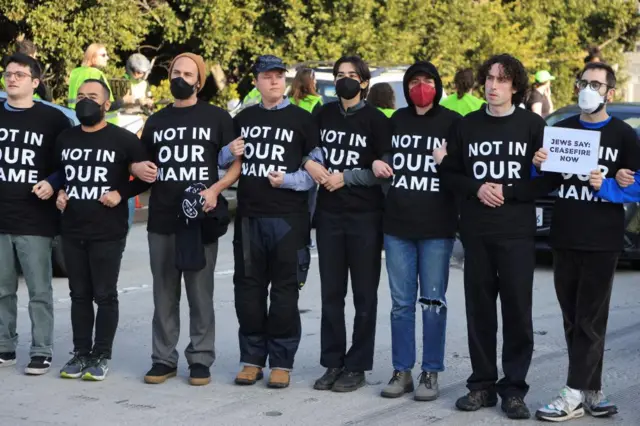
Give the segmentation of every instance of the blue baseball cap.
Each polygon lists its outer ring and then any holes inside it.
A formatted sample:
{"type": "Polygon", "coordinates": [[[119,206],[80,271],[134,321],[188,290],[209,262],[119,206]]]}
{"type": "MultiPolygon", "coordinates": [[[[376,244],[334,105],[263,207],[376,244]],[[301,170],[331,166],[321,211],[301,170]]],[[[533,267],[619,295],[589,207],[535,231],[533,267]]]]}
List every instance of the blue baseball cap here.
{"type": "Polygon", "coordinates": [[[254,75],[264,72],[272,70],[282,70],[286,72],[287,68],[282,59],[273,55],[261,55],[257,60],[254,66],[254,75]]]}

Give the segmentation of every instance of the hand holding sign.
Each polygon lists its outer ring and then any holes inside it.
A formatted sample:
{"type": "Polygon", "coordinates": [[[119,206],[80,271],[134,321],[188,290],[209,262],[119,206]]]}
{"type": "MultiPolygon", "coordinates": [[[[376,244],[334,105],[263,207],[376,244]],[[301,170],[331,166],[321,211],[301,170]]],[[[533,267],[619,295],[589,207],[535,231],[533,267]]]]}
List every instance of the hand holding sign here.
{"type": "Polygon", "coordinates": [[[582,175],[589,175],[591,171],[596,169],[598,165],[600,142],[600,132],[596,131],[575,129],[556,127],[545,127],[544,132],[543,146],[548,152],[548,157],[541,165],[541,170],[546,171],[582,175]]]}
{"type": "Polygon", "coordinates": [[[56,202],[56,207],[62,212],[66,209],[67,203],[69,199],[69,198],[65,191],[64,190],[60,190],[57,197],[56,202]]]}
{"type": "Polygon", "coordinates": [[[121,201],[121,197],[118,191],[111,191],[102,195],[99,200],[102,204],[108,207],[112,208],[117,206],[121,201]]]}
{"type": "Polygon", "coordinates": [[[393,176],[393,169],[385,162],[381,160],[374,160],[372,167],[374,174],[378,178],[384,179],[389,178],[393,176]]]}
{"type": "Polygon", "coordinates": [[[634,176],[634,172],[628,169],[620,169],[616,174],[616,180],[619,186],[623,188],[627,187],[633,184],[635,180],[634,176]]]}
{"type": "Polygon", "coordinates": [[[548,151],[544,148],[540,148],[535,154],[533,159],[533,163],[536,168],[540,169],[541,165],[547,160],[548,156],[548,151]]]}
{"type": "Polygon", "coordinates": [[[52,187],[46,180],[42,180],[32,187],[32,191],[39,199],[43,200],[47,200],[55,193],[52,187]]]}

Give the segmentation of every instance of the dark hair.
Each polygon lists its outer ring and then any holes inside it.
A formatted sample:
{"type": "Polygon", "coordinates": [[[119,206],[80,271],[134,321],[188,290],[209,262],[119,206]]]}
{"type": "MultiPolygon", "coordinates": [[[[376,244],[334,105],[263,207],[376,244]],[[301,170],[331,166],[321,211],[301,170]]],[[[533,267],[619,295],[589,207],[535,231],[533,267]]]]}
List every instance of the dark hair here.
{"type": "Polygon", "coordinates": [[[470,67],[457,71],[454,77],[454,83],[458,99],[461,99],[467,92],[473,88],[475,83],[474,78],[473,71],[470,67]]]}
{"type": "MultiPolygon", "coordinates": [[[[370,81],[371,77],[371,73],[367,64],[362,58],[356,55],[347,55],[342,57],[334,64],[333,71],[333,76],[336,77],[338,73],[339,67],[344,63],[351,63],[354,67],[356,72],[360,78],[362,82],[366,82],[370,81]]],[[[369,90],[368,85],[366,88],[361,90],[361,97],[362,99],[366,98],[369,90]]]]}
{"type": "Polygon", "coordinates": [[[31,76],[34,79],[41,79],[41,70],[39,65],[37,61],[29,56],[23,53],[15,53],[6,60],[6,66],[12,63],[15,63],[20,65],[25,66],[30,68],[31,76]]]}
{"type": "Polygon", "coordinates": [[[606,73],[606,82],[609,88],[615,88],[617,80],[616,77],[615,72],[611,66],[605,63],[601,62],[593,62],[591,63],[587,63],[579,75],[579,78],[581,78],[587,70],[604,70],[606,73]]]}
{"type": "Polygon", "coordinates": [[[111,92],[109,88],[106,83],[102,80],[98,79],[85,79],[80,86],[81,87],[86,84],[89,83],[97,83],[101,85],[104,91],[105,96],[107,101],[108,100],[109,100],[111,96],[111,92]]]}
{"type": "Polygon", "coordinates": [[[311,68],[302,68],[297,71],[297,73],[291,85],[291,95],[297,103],[301,101],[308,96],[311,95],[317,96],[318,95],[316,91],[313,86],[314,72],[311,68]]]}
{"type": "Polygon", "coordinates": [[[37,50],[37,49],[35,45],[32,41],[26,39],[15,42],[17,43],[15,45],[17,53],[21,53],[32,57],[36,54],[37,50]]]}
{"type": "Polygon", "coordinates": [[[507,54],[500,54],[491,57],[480,66],[477,77],[477,82],[484,87],[487,77],[492,66],[496,64],[502,65],[504,77],[510,79],[516,92],[512,97],[512,104],[517,106],[522,102],[527,91],[529,84],[527,71],[521,62],[516,58],[507,54]]]}
{"type": "Polygon", "coordinates": [[[367,97],[367,102],[375,107],[390,109],[395,109],[395,94],[391,85],[385,82],[381,82],[376,84],[372,86],[367,97]]]}
{"type": "Polygon", "coordinates": [[[604,59],[601,52],[599,47],[595,46],[594,46],[587,48],[588,54],[584,59],[584,64],[590,63],[596,59],[599,60],[596,62],[604,62],[604,59]]]}

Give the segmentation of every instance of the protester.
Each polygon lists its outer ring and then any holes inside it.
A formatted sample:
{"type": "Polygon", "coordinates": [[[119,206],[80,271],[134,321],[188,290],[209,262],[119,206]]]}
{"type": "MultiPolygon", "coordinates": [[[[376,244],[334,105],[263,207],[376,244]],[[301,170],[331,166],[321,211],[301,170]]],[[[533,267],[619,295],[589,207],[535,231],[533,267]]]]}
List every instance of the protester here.
{"type": "MultiPolygon", "coordinates": [[[[21,39],[15,42],[15,53],[20,53],[28,56],[37,61],[37,56],[38,52],[36,46],[31,40],[25,39],[21,39]]],[[[41,64],[37,63],[41,71],[41,75],[38,87],[34,90],[34,99],[39,99],[48,101],[52,100],[51,96],[44,83],[43,79],[44,75],[43,76],[44,71],[41,64]]],[[[6,85],[3,77],[0,77],[0,89],[6,90],[6,85]]]]}
{"type": "Polygon", "coordinates": [[[441,189],[436,164],[432,155],[433,149],[445,144],[452,125],[462,116],[438,105],[442,94],[442,82],[436,66],[428,62],[416,62],[406,72],[403,79],[404,92],[408,107],[397,110],[391,119],[392,145],[389,151],[391,166],[378,164],[374,171],[379,178],[394,178],[386,196],[384,223],[384,244],[392,303],[391,320],[393,376],[381,393],[383,397],[394,398],[415,390],[411,372],[416,359],[415,330],[416,302],[422,307],[422,357],[421,370],[414,396],[417,401],[431,401],[439,397],[438,373],[444,371],[444,357],[447,311],[446,291],[448,284],[449,265],[457,226],[457,210],[453,193],[441,189]]]}
{"type": "MultiPolygon", "coordinates": [[[[206,65],[201,57],[191,53],[184,53],[177,56],[170,64],[171,92],[176,101],[148,118],[141,139],[154,161],[136,164],[131,171],[145,182],[154,182],[149,203],[149,214],[147,227],[151,270],[153,278],[154,312],[152,327],[153,341],[152,367],[144,378],[146,383],[159,384],[176,375],[178,358],[177,346],[180,330],[179,302],[183,277],[190,308],[190,342],[184,353],[190,368],[190,384],[205,385],[210,382],[210,368],[215,358],[214,346],[215,330],[213,297],[215,264],[217,256],[217,239],[221,232],[226,232],[226,224],[222,228],[217,224],[225,218],[217,216],[222,198],[220,194],[237,180],[240,172],[240,163],[237,159],[222,179],[218,180],[218,162],[226,166],[232,146],[223,146],[235,137],[232,120],[227,112],[197,99],[197,93],[203,87],[206,77],[206,65]],[[192,207],[211,213],[212,217],[190,227],[188,221],[179,221],[178,216],[186,197],[194,194],[186,189],[200,187],[207,188],[200,192],[203,204],[192,207]]],[[[200,214],[196,209],[194,217],[200,214]]]]}
{"type": "Polygon", "coordinates": [[[234,287],[235,303],[239,324],[240,362],[244,365],[234,381],[240,385],[252,385],[261,379],[268,358],[271,374],[267,385],[272,388],[287,388],[301,336],[301,325],[298,304],[299,291],[305,283],[310,261],[309,238],[308,190],[315,184],[307,171],[300,170],[303,159],[318,146],[318,130],[312,116],[306,111],[291,104],[289,99],[284,96],[286,67],[280,58],[270,55],[263,55],[258,58],[254,68],[256,84],[261,96],[261,102],[242,111],[233,119],[245,142],[241,174],[238,187],[238,208],[234,228],[234,287]]]}
{"type": "Polygon", "coordinates": [[[466,382],[470,392],[455,403],[459,410],[472,411],[497,404],[496,392],[502,397],[502,411],[511,419],[525,419],[531,416],[524,399],[529,387],[526,380],[533,350],[532,309],[532,292],[535,263],[535,213],[534,200],[552,190],[552,179],[531,177],[533,154],[541,147],[545,122],[539,116],[515,106],[520,103],[528,84],[526,69],[516,58],[505,54],[492,57],[481,66],[478,73],[478,83],[484,85],[487,107],[467,115],[456,126],[446,148],[437,148],[434,156],[441,167],[443,185],[461,195],[460,232],[465,251],[464,281],[469,348],[473,373],[466,382]],[[497,299],[500,295],[503,324],[503,348],[502,361],[504,378],[499,381],[496,363],[497,299]]]}
{"type": "Polygon", "coordinates": [[[325,104],[317,115],[324,161],[308,161],[304,166],[321,186],[319,191],[316,218],[322,305],[321,336],[321,364],[327,368],[326,373],[313,384],[315,389],[342,392],[354,391],[365,385],[365,372],[372,369],[373,363],[377,305],[377,293],[381,269],[383,195],[379,182],[373,174],[372,167],[388,149],[391,140],[389,121],[380,111],[365,102],[371,75],[367,64],[358,56],[344,56],[335,63],[333,71],[339,101],[325,104]],[[352,346],[347,350],[344,306],[350,274],[355,310],[352,346]]]}
{"type": "Polygon", "coordinates": [[[381,111],[389,118],[395,113],[395,94],[390,84],[385,82],[381,82],[372,86],[367,97],[367,102],[381,111]]]}
{"type": "Polygon", "coordinates": [[[483,107],[485,101],[474,96],[473,92],[475,84],[473,69],[468,68],[457,71],[454,77],[454,82],[456,93],[448,96],[440,101],[440,105],[464,116],[483,107]]]}
{"type": "Polygon", "coordinates": [[[545,118],[554,111],[551,93],[551,81],[555,80],[555,77],[545,70],[540,70],[535,75],[535,80],[530,89],[528,97],[526,101],[526,109],[539,115],[543,118],[545,118]]]}
{"type": "MultiPolygon", "coordinates": [[[[613,101],[616,85],[615,71],[609,66],[601,62],[591,62],[585,66],[578,81],[580,114],[556,123],[555,127],[600,132],[599,164],[589,177],[569,174],[557,174],[562,181],[554,207],[550,238],[554,256],[554,280],[556,292],[562,312],[569,359],[568,378],[558,396],[537,411],[536,417],[543,420],[563,421],[584,416],[585,410],[595,417],[606,417],[617,413],[617,407],[607,399],[602,391],[602,375],[605,339],[613,281],[618,259],[624,247],[625,212],[621,204],[607,202],[600,197],[607,196],[607,189],[601,187],[604,176],[618,176],[624,186],[624,178],[630,175],[633,182],[633,173],[640,168],[640,148],[635,130],[623,121],[607,114],[606,104],[613,101]]],[[[541,149],[534,158],[534,163],[538,168],[547,158],[547,150],[541,149]]]]}
{"type": "Polygon", "coordinates": [[[18,276],[17,263],[19,263],[28,289],[32,339],[30,354],[31,360],[24,371],[28,374],[39,375],[47,373],[51,365],[53,338],[53,308],[51,252],[53,239],[58,233],[58,216],[52,196],[61,184],[60,176],[53,173],[55,141],[60,133],[71,126],[70,120],[57,109],[33,100],[34,90],[39,86],[40,69],[34,58],[18,53],[8,58],[7,66],[3,74],[7,87],[7,100],[0,103],[0,140],[4,141],[0,161],[0,256],[2,263],[0,270],[0,367],[16,364],[16,350],[18,339],[16,331],[18,276]]]}
{"type": "Polygon", "coordinates": [[[128,206],[120,201],[136,195],[129,183],[129,168],[132,163],[146,161],[146,153],[136,136],[128,131],[106,123],[105,114],[109,107],[110,90],[102,80],[86,80],[79,88],[76,112],[81,125],[62,133],[58,138],[56,148],[56,157],[59,169],[64,171],[66,183],[57,198],[57,208],[62,211],[61,232],[71,295],[71,321],[73,333],[74,355],[61,370],[60,377],[99,381],[104,380],[109,370],[108,362],[111,358],[113,342],[119,318],[117,283],[128,230],[128,206]],[[94,301],[98,307],[94,316],[94,301]]]}
{"type": "Polygon", "coordinates": [[[95,79],[102,80],[107,86],[111,92],[110,99],[112,109],[117,109],[115,104],[113,95],[107,79],[102,70],[107,66],[109,58],[105,45],[97,43],[93,43],[87,47],[84,53],[84,57],[81,66],[72,70],[69,76],[69,86],[67,102],[69,108],[74,109],[77,102],[77,96],[79,88],[86,79],[95,79]]]}

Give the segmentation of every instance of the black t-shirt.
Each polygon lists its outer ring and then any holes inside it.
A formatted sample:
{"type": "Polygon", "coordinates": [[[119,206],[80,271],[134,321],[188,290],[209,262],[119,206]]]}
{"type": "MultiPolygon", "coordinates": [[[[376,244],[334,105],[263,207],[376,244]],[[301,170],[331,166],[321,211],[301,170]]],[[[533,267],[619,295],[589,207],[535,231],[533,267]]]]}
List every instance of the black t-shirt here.
{"type": "MultiPolygon", "coordinates": [[[[390,121],[383,113],[373,106],[366,104],[360,109],[345,115],[342,110],[338,100],[324,105],[316,116],[320,132],[320,143],[323,153],[325,165],[330,173],[342,172],[349,170],[371,169],[373,162],[381,158],[390,148],[390,121]]],[[[331,193],[321,186],[318,192],[317,209],[336,213],[345,212],[366,212],[381,211],[383,207],[383,194],[380,185],[370,186],[345,186],[331,193]]]]}
{"type": "Polygon", "coordinates": [[[108,123],[106,127],[95,132],[84,132],[79,125],[64,132],[58,137],[56,155],[58,162],[58,169],[64,171],[65,181],[65,190],[69,198],[61,220],[61,234],[65,237],[83,240],[118,240],[126,237],[128,226],[127,186],[129,185],[129,167],[131,163],[147,160],[146,152],[141,142],[133,133],[108,123]],[[102,195],[113,190],[118,190],[122,198],[119,204],[112,208],[104,206],[99,200],[102,195]]]}
{"type": "Polygon", "coordinates": [[[37,102],[30,108],[18,111],[7,110],[4,102],[0,102],[0,233],[8,234],[52,237],[57,234],[59,214],[55,206],[55,195],[48,200],[40,200],[32,191],[34,185],[50,176],[54,171],[55,140],[61,132],[71,127],[71,122],[61,111],[47,105],[37,102]]]}
{"type": "Polygon", "coordinates": [[[442,146],[450,132],[452,124],[461,118],[459,114],[444,108],[436,107],[423,116],[417,115],[413,106],[397,110],[391,118],[392,132],[391,164],[394,170],[394,177],[386,197],[384,223],[384,233],[403,238],[421,239],[432,238],[454,238],[457,222],[457,210],[453,193],[441,187],[440,178],[435,161],[432,155],[433,149],[442,146]]]}
{"type": "Polygon", "coordinates": [[[538,90],[533,89],[527,101],[526,105],[527,109],[531,111],[533,104],[537,103],[541,103],[541,112],[543,116],[547,116],[550,111],[550,104],[548,98],[540,93],[538,90]]]}
{"type": "Polygon", "coordinates": [[[490,116],[483,108],[464,116],[454,127],[447,146],[448,154],[441,165],[445,184],[462,196],[460,217],[461,233],[475,236],[486,235],[505,237],[533,236],[535,232],[535,217],[534,200],[553,189],[546,178],[532,178],[532,160],[535,153],[542,145],[545,122],[539,115],[517,107],[511,115],[499,117],[490,116]],[[502,184],[505,202],[502,206],[495,208],[485,206],[477,197],[477,192],[482,184],[488,182],[502,184]]]}
{"type": "Polygon", "coordinates": [[[267,110],[257,104],[240,112],[234,119],[237,133],[244,137],[245,149],[242,161],[242,169],[238,187],[238,214],[247,217],[276,216],[284,216],[294,214],[303,214],[308,211],[308,192],[272,187],[268,178],[269,173],[273,171],[288,173],[293,173],[299,170],[303,157],[318,146],[318,129],[310,113],[294,105],[289,105],[281,109],[267,110]]]}
{"type": "Polygon", "coordinates": [[[149,232],[168,235],[175,232],[177,223],[179,203],[185,189],[193,183],[202,183],[209,187],[218,181],[218,155],[223,146],[235,139],[232,119],[226,111],[202,101],[198,101],[194,106],[180,108],[170,105],[154,114],[147,120],[141,139],[158,168],[157,180],[152,186],[149,204],[149,215],[147,228],[149,232]]]}
{"type": "MultiPolygon", "coordinates": [[[[595,197],[589,182],[589,176],[562,174],[563,182],[559,189],[557,198],[554,204],[550,237],[550,243],[555,248],[594,251],[619,251],[623,249],[624,231],[624,209],[622,204],[614,204],[595,197]]],[[[607,178],[614,178],[619,169],[626,168],[635,171],[640,169],[640,149],[637,136],[632,127],[613,116],[610,121],[600,129],[594,129],[601,133],[600,141],[599,166],[607,178]]],[[[557,123],[554,127],[560,127],[585,130],[591,130],[581,124],[577,115],[557,123]]]]}

